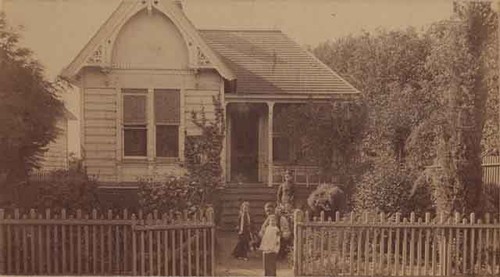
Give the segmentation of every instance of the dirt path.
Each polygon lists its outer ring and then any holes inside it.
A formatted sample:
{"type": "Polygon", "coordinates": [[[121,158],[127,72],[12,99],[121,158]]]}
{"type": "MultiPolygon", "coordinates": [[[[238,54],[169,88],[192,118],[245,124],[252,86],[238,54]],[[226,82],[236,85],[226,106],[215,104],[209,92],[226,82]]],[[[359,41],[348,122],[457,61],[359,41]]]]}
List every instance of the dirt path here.
{"type": "MultiPolygon", "coordinates": [[[[217,245],[216,250],[217,260],[216,275],[219,276],[263,276],[262,256],[260,251],[253,252],[249,254],[249,261],[244,261],[236,259],[231,256],[231,252],[237,241],[237,236],[236,232],[217,232],[217,245]]],[[[293,276],[293,271],[290,265],[285,261],[278,263],[278,267],[277,276],[293,276]]]]}

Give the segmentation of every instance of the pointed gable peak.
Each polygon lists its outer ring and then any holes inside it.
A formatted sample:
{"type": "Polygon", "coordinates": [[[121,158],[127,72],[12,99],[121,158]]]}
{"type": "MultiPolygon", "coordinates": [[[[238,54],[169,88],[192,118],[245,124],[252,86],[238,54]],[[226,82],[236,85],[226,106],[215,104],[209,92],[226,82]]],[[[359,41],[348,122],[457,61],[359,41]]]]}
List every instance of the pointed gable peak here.
{"type": "Polygon", "coordinates": [[[171,21],[182,37],[187,48],[189,58],[188,65],[189,69],[204,69],[208,68],[217,70],[222,77],[229,80],[235,79],[235,75],[227,65],[225,65],[216,53],[210,48],[184,13],[182,9],[182,3],[178,0],[122,0],[118,7],[100,28],[69,65],[62,70],[61,77],[71,80],[75,80],[83,67],[97,67],[108,70],[120,66],[113,63],[112,56],[116,41],[122,29],[133,17],[141,12],[146,11],[148,15],[158,12],[166,17],[171,21]]]}

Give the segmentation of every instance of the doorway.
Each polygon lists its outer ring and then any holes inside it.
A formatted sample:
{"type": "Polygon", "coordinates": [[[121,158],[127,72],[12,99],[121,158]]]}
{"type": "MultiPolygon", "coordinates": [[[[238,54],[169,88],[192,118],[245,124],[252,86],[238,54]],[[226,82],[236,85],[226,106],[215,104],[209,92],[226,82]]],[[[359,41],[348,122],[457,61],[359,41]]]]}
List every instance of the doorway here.
{"type": "Polygon", "coordinates": [[[231,182],[240,182],[245,183],[258,181],[259,142],[259,109],[248,104],[235,104],[231,110],[231,127],[231,182]]]}

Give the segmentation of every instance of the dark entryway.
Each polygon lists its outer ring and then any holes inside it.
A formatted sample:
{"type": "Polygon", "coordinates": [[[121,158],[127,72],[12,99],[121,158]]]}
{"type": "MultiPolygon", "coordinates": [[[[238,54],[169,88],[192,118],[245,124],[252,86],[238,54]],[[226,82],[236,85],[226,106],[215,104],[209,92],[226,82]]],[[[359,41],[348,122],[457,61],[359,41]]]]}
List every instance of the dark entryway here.
{"type": "Polygon", "coordinates": [[[247,104],[235,104],[230,111],[231,121],[231,182],[258,182],[258,169],[259,125],[259,111],[257,108],[247,104]]]}

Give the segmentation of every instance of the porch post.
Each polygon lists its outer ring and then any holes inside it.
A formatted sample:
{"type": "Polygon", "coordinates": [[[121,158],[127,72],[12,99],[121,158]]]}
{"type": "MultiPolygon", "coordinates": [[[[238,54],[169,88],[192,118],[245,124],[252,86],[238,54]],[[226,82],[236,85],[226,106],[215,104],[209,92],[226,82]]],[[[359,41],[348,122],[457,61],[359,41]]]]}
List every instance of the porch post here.
{"type": "Polygon", "coordinates": [[[273,114],[274,102],[267,102],[268,110],[268,128],[267,132],[268,136],[268,142],[267,152],[268,163],[267,161],[268,169],[268,185],[270,188],[273,184],[273,114]]]}
{"type": "Polygon", "coordinates": [[[230,114],[228,111],[228,107],[229,103],[225,103],[225,124],[226,130],[224,145],[224,175],[225,183],[227,183],[231,181],[231,143],[232,145],[231,136],[231,126],[232,126],[230,114]]]}

